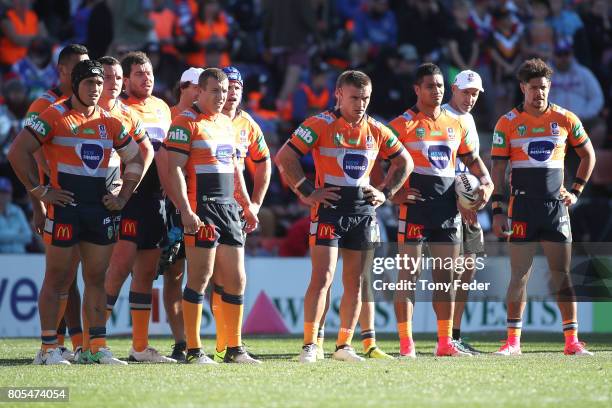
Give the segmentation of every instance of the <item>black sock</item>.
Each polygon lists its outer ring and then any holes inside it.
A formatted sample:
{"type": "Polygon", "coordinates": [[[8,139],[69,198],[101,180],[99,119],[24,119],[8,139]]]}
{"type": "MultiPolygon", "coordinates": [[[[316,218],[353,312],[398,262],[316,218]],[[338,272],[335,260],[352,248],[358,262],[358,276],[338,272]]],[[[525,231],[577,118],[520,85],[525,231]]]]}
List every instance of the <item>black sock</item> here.
{"type": "Polygon", "coordinates": [[[460,335],[461,330],[459,329],[454,329],[453,327],[452,332],[452,336],[453,340],[459,340],[461,337],[461,333],[460,335]]]}

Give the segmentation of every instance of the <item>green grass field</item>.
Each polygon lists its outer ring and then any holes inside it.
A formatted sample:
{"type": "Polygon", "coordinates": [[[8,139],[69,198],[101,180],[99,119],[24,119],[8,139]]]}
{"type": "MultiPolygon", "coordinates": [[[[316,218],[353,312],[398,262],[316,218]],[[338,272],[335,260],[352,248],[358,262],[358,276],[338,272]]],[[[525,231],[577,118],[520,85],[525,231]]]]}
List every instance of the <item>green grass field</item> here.
{"type": "MultiPolygon", "coordinates": [[[[525,333],[523,337],[523,357],[503,358],[486,355],[467,359],[433,358],[433,335],[416,337],[418,357],[415,361],[369,361],[359,364],[342,363],[327,359],[319,364],[301,365],[295,359],[302,343],[299,338],[245,338],[249,350],[265,361],[261,366],[218,365],[212,366],[131,364],[127,367],[78,365],[68,367],[46,366],[32,366],[31,362],[39,344],[36,339],[0,339],[0,387],[15,386],[67,386],[70,390],[70,405],[77,407],[188,407],[211,406],[233,407],[262,406],[270,407],[309,406],[385,407],[389,406],[418,407],[607,407],[612,406],[612,335],[582,335],[583,339],[596,354],[593,358],[571,358],[563,355],[561,335],[525,333]]],[[[498,349],[503,333],[471,336],[470,341],[480,349],[490,352],[498,349]]],[[[128,339],[121,338],[108,341],[116,356],[126,358],[130,343],[128,339]]],[[[398,343],[392,336],[377,342],[382,348],[391,353],[398,353],[398,343]]],[[[171,340],[167,338],[154,338],[151,344],[161,351],[170,352],[171,340]]],[[[43,403],[0,403],[0,407],[7,406],[24,407],[29,405],[39,407],[47,405],[43,403]]],[[[212,350],[213,339],[203,340],[206,351],[212,350]]],[[[332,350],[331,336],[326,349],[332,350]]],[[[56,407],[66,404],[51,403],[56,407]]]]}

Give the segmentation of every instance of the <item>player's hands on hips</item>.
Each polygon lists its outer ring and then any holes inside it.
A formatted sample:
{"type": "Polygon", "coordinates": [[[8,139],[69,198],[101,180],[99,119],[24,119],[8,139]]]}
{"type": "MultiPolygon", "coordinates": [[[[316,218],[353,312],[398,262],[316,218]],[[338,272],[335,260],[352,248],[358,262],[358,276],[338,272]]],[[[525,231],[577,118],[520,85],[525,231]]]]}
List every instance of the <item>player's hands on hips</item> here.
{"type": "Polygon", "coordinates": [[[118,211],[122,210],[127,203],[128,200],[120,196],[110,193],[103,196],[102,201],[104,205],[108,210],[113,211],[118,211]]]}
{"type": "Polygon", "coordinates": [[[50,186],[40,186],[31,191],[32,195],[45,204],[51,204],[59,206],[64,207],[74,202],[73,193],[69,191],[60,189],[56,189],[50,186]]]}
{"type": "Polygon", "coordinates": [[[256,204],[251,203],[248,207],[243,210],[244,212],[245,225],[244,229],[246,233],[251,233],[257,228],[258,224],[258,220],[257,213],[260,207],[256,204]]]}
{"type": "Polygon", "coordinates": [[[406,193],[407,194],[403,197],[399,197],[397,198],[401,200],[400,203],[403,204],[415,204],[420,201],[425,201],[420,192],[418,189],[410,187],[405,191],[406,193]]]}
{"type": "Polygon", "coordinates": [[[576,203],[578,199],[575,194],[572,193],[566,190],[566,188],[562,186],[560,192],[560,197],[566,207],[569,207],[575,204],[577,204],[576,203]]]}
{"type": "Polygon", "coordinates": [[[477,214],[476,210],[472,209],[467,209],[463,207],[457,202],[457,206],[458,210],[459,211],[464,222],[469,225],[476,225],[477,223],[477,214]]]}
{"type": "Polygon", "coordinates": [[[33,205],[33,219],[32,224],[34,229],[37,234],[41,235],[43,234],[46,218],[46,210],[45,206],[41,204],[42,205],[33,205]]]}
{"type": "Polygon", "coordinates": [[[322,204],[326,206],[334,206],[333,201],[338,201],[341,197],[335,192],[340,190],[340,187],[324,187],[315,189],[308,197],[303,197],[302,201],[309,206],[313,206],[317,204],[322,204]]]}
{"type": "Polygon", "coordinates": [[[476,201],[472,204],[472,209],[479,210],[485,207],[491,196],[493,191],[494,187],[493,183],[489,183],[487,184],[480,184],[476,191],[477,195],[476,201]]]}
{"type": "Polygon", "coordinates": [[[369,185],[362,188],[363,194],[364,194],[364,198],[368,203],[376,208],[383,204],[387,200],[383,192],[370,185],[369,185]]]}
{"type": "Polygon", "coordinates": [[[201,226],[202,222],[197,214],[190,210],[188,211],[181,211],[181,219],[184,229],[184,233],[189,234],[196,234],[201,226]]]}
{"type": "Polygon", "coordinates": [[[504,214],[497,214],[493,216],[493,232],[497,237],[507,239],[511,234],[510,228],[508,224],[508,217],[504,214]]]}

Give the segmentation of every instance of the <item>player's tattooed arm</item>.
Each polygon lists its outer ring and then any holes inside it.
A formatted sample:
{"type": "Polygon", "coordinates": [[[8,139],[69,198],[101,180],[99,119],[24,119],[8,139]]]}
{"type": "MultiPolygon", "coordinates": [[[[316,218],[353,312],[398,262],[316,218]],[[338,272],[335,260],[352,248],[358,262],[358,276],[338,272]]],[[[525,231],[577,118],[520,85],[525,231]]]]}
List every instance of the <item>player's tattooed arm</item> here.
{"type": "Polygon", "coordinates": [[[493,231],[498,238],[507,238],[510,234],[510,229],[508,224],[507,211],[505,203],[505,198],[506,172],[508,165],[508,158],[496,158],[492,161],[491,172],[492,180],[494,185],[492,198],[493,216],[493,231]]]}
{"type": "Polygon", "coordinates": [[[596,162],[595,151],[589,139],[586,143],[581,146],[574,148],[580,160],[578,169],[569,191],[562,188],[561,194],[561,198],[567,207],[576,203],[584,188],[590,178],[596,162]]]}
{"type": "Polygon", "coordinates": [[[386,199],[390,199],[396,195],[400,190],[415,167],[412,158],[406,149],[402,149],[400,154],[391,159],[391,164],[383,183],[376,188],[384,193],[386,199]]]}
{"type": "Polygon", "coordinates": [[[243,210],[243,215],[246,222],[245,227],[245,232],[249,233],[255,230],[258,224],[258,219],[257,215],[259,210],[259,205],[252,203],[248,194],[241,169],[236,158],[234,156],[234,194],[235,198],[243,210]]]}

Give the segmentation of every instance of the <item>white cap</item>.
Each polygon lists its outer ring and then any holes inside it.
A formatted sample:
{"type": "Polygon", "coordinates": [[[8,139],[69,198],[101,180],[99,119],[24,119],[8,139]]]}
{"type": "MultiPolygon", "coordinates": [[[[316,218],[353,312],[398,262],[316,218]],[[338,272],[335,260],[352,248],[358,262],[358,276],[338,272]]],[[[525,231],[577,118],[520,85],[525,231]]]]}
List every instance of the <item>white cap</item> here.
{"type": "Polygon", "coordinates": [[[471,70],[465,70],[458,73],[456,77],[454,83],[459,89],[463,89],[474,88],[484,92],[484,90],[482,86],[482,82],[481,78],[478,73],[471,70]]]}
{"type": "Polygon", "coordinates": [[[182,73],[180,80],[181,83],[187,82],[191,82],[193,84],[198,85],[200,74],[205,70],[201,68],[197,68],[191,67],[182,73]]]}

